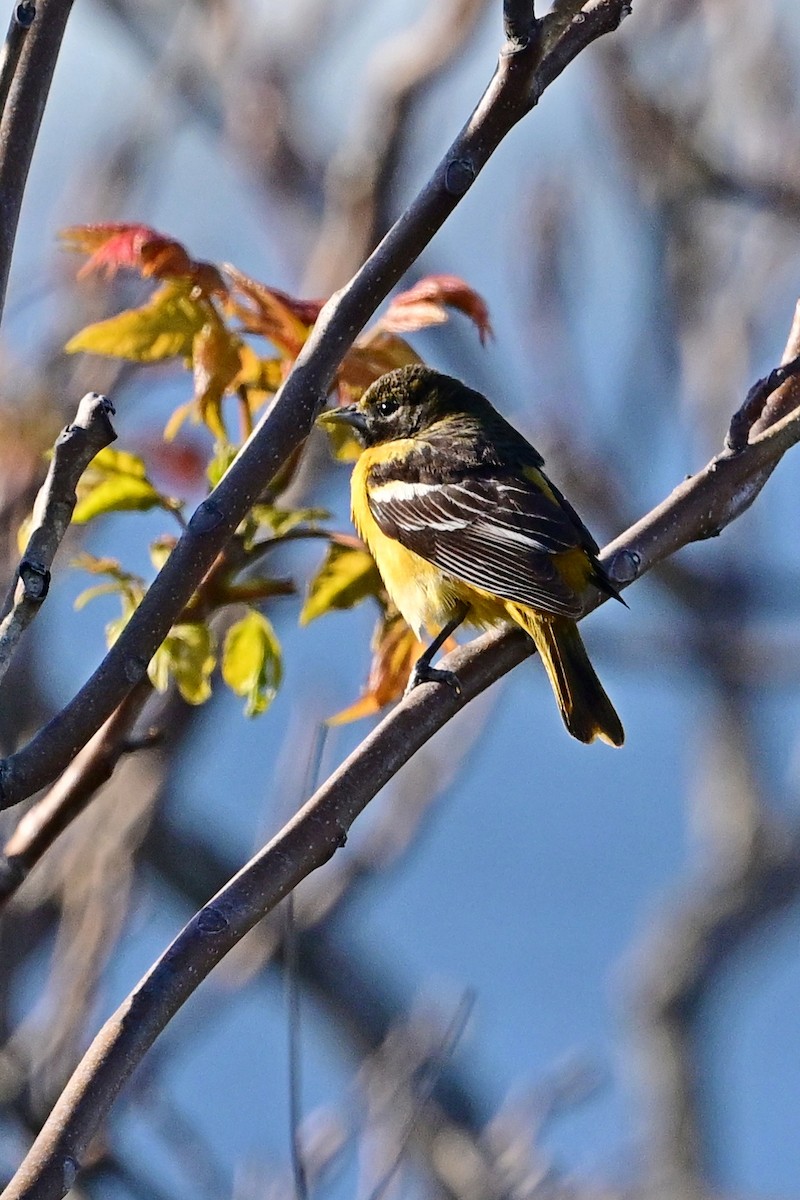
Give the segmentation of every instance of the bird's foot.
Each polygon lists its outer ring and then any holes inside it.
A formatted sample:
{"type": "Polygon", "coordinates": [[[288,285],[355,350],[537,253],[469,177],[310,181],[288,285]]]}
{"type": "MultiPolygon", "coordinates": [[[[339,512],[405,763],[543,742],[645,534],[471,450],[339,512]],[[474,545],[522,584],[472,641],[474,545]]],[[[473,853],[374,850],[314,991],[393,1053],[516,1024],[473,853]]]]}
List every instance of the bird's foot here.
{"type": "Polygon", "coordinates": [[[421,684],[430,682],[443,683],[452,688],[457,696],[462,696],[462,687],[459,679],[455,672],[432,667],[429,663],[420,659],[413,668],[403,695],[408,696],[415,688],[421,684]]]}

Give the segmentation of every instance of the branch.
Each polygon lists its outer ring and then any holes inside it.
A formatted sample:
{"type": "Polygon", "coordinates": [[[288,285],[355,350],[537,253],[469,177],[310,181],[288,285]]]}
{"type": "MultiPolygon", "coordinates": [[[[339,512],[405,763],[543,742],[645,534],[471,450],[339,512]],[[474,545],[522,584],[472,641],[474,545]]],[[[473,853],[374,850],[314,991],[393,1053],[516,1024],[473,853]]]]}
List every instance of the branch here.
{"type": "Polygon", "coordinates": [[[734,689],[723,692],[713,717],[708,776],[702,789],[705,832],[711,836],[711,866],[659,919],[638,948],[632,966],[636,979],[631,1009],[638,1072],[647,1116],[645,1151],[648,1193],[670,1200],[706,1200],[713,1195],[708,1149],[708,1089],[704,1086],[703,1021],[705,1006],[722,973],[754,933],[797,899],[800,888],[800,825],[789,826],[759,794],[751,766],[760,759],[748,742],[748,716],[734,689]]]}
{"type": "MultiPolygon", "coordinates": [[[[0,121],[0,195],[3,199],[3,218],[0,222],[0,317],[3,311],[13,249],[26,181],[65,28],[74,0],[37,0],[35,21],[26,36],[0,121]]],[[[31,6],[19,5],[17,11],[31,6]]]]}
{"type": "Polygon", "coordinates": [[[12,833],[0,857],[0,912],[17,891],[32,869],[57,838],[86,807],[103,784],[110,779],[120,759],[141,744],[131,744],[129,732],[153,692],[149,679],[145,678],[134,689],[82,750],[46,795],[25,813],[12,833]]]}
{"type": "Polygon", "coordinates": [[[18,66],[27,34],[36,17],[36,6],[29,0],[24,0],[15,6],[0,57],[0,121],[5,107],[18,66]]]}
{"type": "MultiPolygon", "coordinates": [[[[63,1194],[67,1180],[71,1183],[88,1146],[123,1085],[166,1024],[223,956],[306,876],[329,860],[345,842],[350,826],[371,799],[431,736],[471,699],[533,651],[532,643],[522,632],[494,630],[448,656],[448,666],[457,672],[462,688],[462,696],[433,684],[420,686],[399,704],[369,735],[273,840],[200,910],[97,1035],[5,1195],[3,1200],[42,1200],[63,1194]]],[[[719,531],[749,505],[785,450],[800,439],[800,383],[793,377],[767,402],[761,421],[769,416],[775,423],[760,431],[739,455],[725,451],[607,548],[601,558],[622,587],[685,544],[719,531]]],[[[800,350],[800,304],[785,357],[791,360],[800,350]]]]}
{"type": "MultiPolygon", "coordinates": [[[[411,114],[418,97],[454,62],[489,0],[431,0],[418,22],[380,45],[366,66],[368,84],[357,124],[351,136],[336,151],[325,174],[325,207],[306,275],[308,290],[313,294],[327,294],[340,284],[373,248],[386,228],[389,201],[411,114]]],[[[523,0],[523,8],[530,9],[530,0],[523,0]]]]}
{"type": "Polygon", "coordinates": [[[51,568],[57,550],[68,528],[76,502],[76,488],[82,474],[97,453],[117,438],[108,416],[115,411],[106,397],[94,392],[85,395],[79,404],[75,420],[62,431],[55,443],[51,464],[34,506],[32,525],[25,552],[18,566],[15,583],[3,607],[4,616],[0,626],[0,682],[7,671],[23,632],[35,617],[49,590],[51,568]]]}
{"type": "Polygon", "coordinates": [[[374,311],[462,199],[504,136],[537,102],[543,91],[584,48],[618,26],[628,6],[621,0],[588,0],[581,13],[543,56],[534,40],[530,47],[509,54],[504,48],[493,78],[477,108],[430,180],[351,281],[326,304],[292,371],[272,405],[221,482],[195,512],[186,531],[121,636],[76,697],[26,746],[0,764],[0,808],[15,804],[53,780],[146,672],[148,663],[219,552],[269,480],[308,433],[342,357],[374,311]]]}

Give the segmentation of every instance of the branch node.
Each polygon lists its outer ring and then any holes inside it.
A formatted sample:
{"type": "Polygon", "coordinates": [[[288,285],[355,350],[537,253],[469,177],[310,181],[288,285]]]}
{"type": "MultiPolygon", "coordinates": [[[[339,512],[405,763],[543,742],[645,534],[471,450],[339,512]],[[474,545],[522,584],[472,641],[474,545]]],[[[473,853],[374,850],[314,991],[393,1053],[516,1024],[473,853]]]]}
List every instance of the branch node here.
{"type": "Polygon", "coordinates": [[[124,671],[126,678],[132,685],[139,682],[144,676],[147,670],[148,662],[141,657],[134,655],[126,658],[124,665],[124,671]]]}
{"type": "Polygon", "coordinates": [[[194,533],[206,534],[212,532],[222,522],[224,515],[222,507],[210,497],[199,505],[189,522],[189,529],[194,533]]]}
{"type": "Polygon", "coordinates": [[[51,578],[50,570],[43,564],[26,557],[22,559],[18,572],[19,578],[23,585],[25,598],[34,603],[42,603],[48,594],[51,578]]]}
{"type": "Polygon", "coordinates": [[[217,935],[225,931],[228,927],[229,922],[225,915],[218,908],[207,905],[198,914],[196,923],[198,931],[202,934],[209,935],[217,935]]]}
{"type": "Polygon", "coordinates": [[[800,375],[800,355],[790,361],[772,370],[769,375],[758,380],[750,389],[744,402],[731,419],[724,445],[728,455],[737,455],[747,447],[752,427],[762,414],[768,400],[773,393],[790,379],[800,375]]]}
{"type": "Polygon", "coordinates": [[[451,195],[457,197],[464,195],[472,185],[477,175],[475,167],[470,159],[462,157],[450,160],[445,167],[444,183],[446,191],[451,195]]]}
{"type": "Polygon", "coordinates": [[[535,16],[534,5],[530,0],[504,0],[504,24],[506,43],[503,53],[508,55],[520,52],[528,47],[536,34],[538,23],[535,16]]]}
{"type": "Polygon", "coordinates": [[[623,584],[629,584],[637,578],[641,565],[641,557],[636,551],[625,549],[615,554],[607,569],[613,582],[623,584]]]}
{"type": "Polygon", "coordinates": [[[23,0],[23,2],[18,4],[15,10],[14,19],[18,25],[25,29],[29,29],[36,17],[36,5],[30,0],[23,0]]]}

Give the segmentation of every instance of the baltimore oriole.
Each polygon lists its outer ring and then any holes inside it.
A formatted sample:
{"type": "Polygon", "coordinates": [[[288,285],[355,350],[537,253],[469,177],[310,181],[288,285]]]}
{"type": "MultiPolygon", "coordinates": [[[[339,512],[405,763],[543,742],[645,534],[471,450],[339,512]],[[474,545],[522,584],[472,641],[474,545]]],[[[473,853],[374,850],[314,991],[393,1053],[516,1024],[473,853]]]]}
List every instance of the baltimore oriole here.
{"type": "Polygon", "coordinates": [[[364,448],[352,473],[351,492],[353,522],[373,556],[391,599],[417,636],[439,631],[419,660],[410,684],[439,679],[459,688],[455,675],[430,667],[432,656],[464,619],[481,628],[514,621],[533,639],[549,676],[566,727],[575,738],[586,743],[598,738],[618,747],[624,742],[623,727],[589,660],[576,624],[592,588],[621,599],[597,558],[598,546],[572,507],[542,471],[543,457],[480,394],[458,381],[419,364],[388,372],[371,385],[356,404],[327,411],[321,419],[350,425],[364,448]]]}

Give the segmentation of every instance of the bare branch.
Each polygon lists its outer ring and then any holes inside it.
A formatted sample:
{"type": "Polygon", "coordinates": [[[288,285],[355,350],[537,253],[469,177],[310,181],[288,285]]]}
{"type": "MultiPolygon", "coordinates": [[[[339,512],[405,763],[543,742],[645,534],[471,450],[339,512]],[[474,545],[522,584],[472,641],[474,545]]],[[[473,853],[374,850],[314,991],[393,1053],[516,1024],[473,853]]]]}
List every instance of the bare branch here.
{"type": "Polygon", "coordinates": [[[755,931],[797,899],[800,888],[800,827],[790,828],[763,802],[752,774],[753,756],[748,754],[746,713],[729,695],[714,713],[712,760],[703,791],[704,806],[714,805],[710,868],[672,904],[636,950],[632,966],[637,979],[631,1009],[638,1072],[647,1113],[646,1162],[652,1194],[682,1200],[712,1196],[702,1062],[699,1044],[703,1006],[725,967],[755,931]]]}
{"type": "Polygon", "coordinates": [[[349,284],[330,299],[275,401],[219,485],[197,509],[188,528],[115,645],[72,701],[26,746],[0,764],[0,807],[13,805],[54,779],[145,673],[149,661],[220,550],[268,481],[308,432],[344,354],[371,315],[459,203],[507,132],[535,105],[542,92],[580,52],[599,37],[616,29],[627,7],[623,0],[588,0],[580,22],[574,22],[542,58],[536,45],[512,54],[501,54],[497,70],[478,106],[429,181],[349,284]]]}
{"type": "Polygon", "coordinates": [[[533,0],[504,0],[503,11],[505,36],[509,46],[523,48],[529,44],[537,27],[533,0]]]}
{"type": "MultiPolygon", "coordinates": [[[[31,870],[55,840],[85,808],[103,784],[108,781],[121,757],[140,747],[131,743],[128,734],[153,691],[150,682],[146,677],[136,687],[82,750],[47,794],[25,813],[6,844],[0,862],[0,911],[16,892],[31,870]]],[[[145,739],[144,745],[152,744],[152,739],[145,739]]]]}
{"type": "MultiPolygon", "coordinates": [[[[306,876],[330,859],[345,842],[349,828],[370,800],[428,739],[467,702],[533,651],[531,642],[522,632],[493,631],[448,656],[448,665],[459,674],[462,696],[433,684],[420,686],[385,718],[268,845],[197,913],[134,991],[100,1031],[52,1113],[24,1164],[7,1190],[3,1200],[41,1200],[62,1195],[66,1181],[72,1181],[90,1141],[127,1078],[169,1020],[223,956],[306,876]]],[[[782,385],[782,402],[771,409],[777,423],[757,435],[739,455],[722,454],[610,546],[601,557],[622,587],[681,546],[723,529],[754,497],[785,450],[800,439],[800,408],[781,414],[795,399],[796,378],[782,385]]],[[[786,356],[797,354],[791,341],[799,331],[793,328],[786,356]]]]}
{"type": "MultiPolygon", "coordinates": [[[[312,294],[328,294],[352,273],[386,230],[388,218],[387,204],[403,139],[415,101],[455,59],[472,32],[488,0],[432,0],[416,24],[380,44],[366,68],[367,86],[359,120],[352,134],[335,153],[326,172],[324,213],[306,274],[307,290],[312,294]]],[[[529,0],[522,7],[531,9],[529,0]]]]}
{"type": "Polygon", "coordinates": [[[56,441],[49,470],[35,502],[31,531],[24,554],[18,566],[15,583],[4,605],[4,617],[0,626],[0,682],[9,667],[21,635],[34,618],[46,596],[49,588],[51,567],[57,550],[68,528],[76,502],[76,488],[82,474],[97,453],[117,438],[108,416],[115,411],[110,401],[99,393],[87,393],[80,402],[74,422],[65,428],[56,441]]]}
{"type": "Polygon", "coordinates": [[[36,6],[29,0],[25,0],[15,6],[0,57],[0,121],[16,73],[26,36],[36,17],[36,6]]]}
{"type": "Polygon", "coordinates": [[[766,404],[771,395],[790,379],[800,375],[800,356],[787,363],[776,368],[766,377],[757,381],[749,391],[744,404],[733,416],[725,442],[726,449],[735,454],[741,452],[746,446],[751,429],[762,415],[766,404]]]}
{"type": "Polygon", "coordinates": [[[0,122],[0,194],[3,198],[3,219],[0,223],[0,317],[3,311],[13,249],[26,181],[65,28],[74,0],[37,0],[36,19],[26,37],[0,122]]]}

